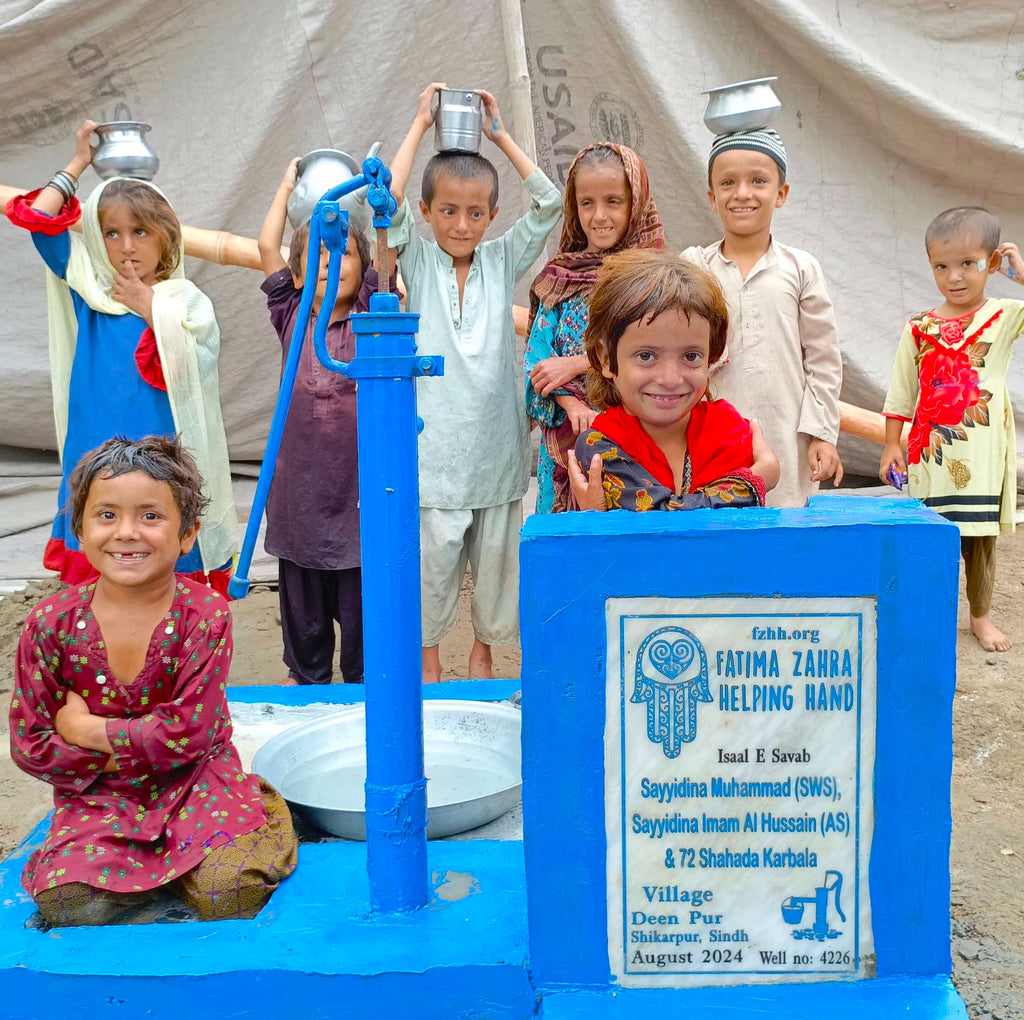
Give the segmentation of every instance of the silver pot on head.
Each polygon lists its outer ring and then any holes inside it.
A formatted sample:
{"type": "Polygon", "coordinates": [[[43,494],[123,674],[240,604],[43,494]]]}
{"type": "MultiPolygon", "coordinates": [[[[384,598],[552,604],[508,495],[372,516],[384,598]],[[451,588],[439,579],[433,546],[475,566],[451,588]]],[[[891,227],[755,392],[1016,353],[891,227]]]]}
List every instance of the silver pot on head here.
{"type": "Polygon", "coordinates": [[[160,164],[159,159],[143,136],[152,128],[149,124],[133,121],[118,121],[98,124],[93,132],[100,138],[99,145],[90,147],[92,155],[91,164],[100,178],[104,180],[119,176],[136,178],[149,181],[155,176],[160,164]]]}
{"type": "Polygon", "coordinates": [[[783,106],[771,85],[778,77],[767,77],[728,85],[707,90],[708,102],[703,122],[714,135],[766,128],[774,122],[783,106]]]}
{"type": "MultiPolygon", "coordinates": [[[[308,223],[317,204],[326,192],[362,174],[362,164],[345,152],[332,149],[317,149],[308,153],[301,158],[297,166],[297,183],[288,200],[287,215],[293,229],[308,223]]],[[[370,226],[372,215],[366,200],[367,189],[365,186],[340,198],[340,205],[349,212],[350,228],[366,233],[370,226]]],[[[375,157],[381,146],[379,140],[371,146],[366,158],[375,157]]]]}

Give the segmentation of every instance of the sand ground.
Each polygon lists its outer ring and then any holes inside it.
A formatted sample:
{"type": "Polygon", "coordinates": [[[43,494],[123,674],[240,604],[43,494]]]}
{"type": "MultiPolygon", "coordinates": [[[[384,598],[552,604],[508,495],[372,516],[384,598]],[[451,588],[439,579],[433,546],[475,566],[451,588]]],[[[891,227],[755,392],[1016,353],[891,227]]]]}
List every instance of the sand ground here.
{"type": "MultiPolygon", "coordinates": [[[[1024,735],[1024,534],[1001,536],[994,616],[1017,645],[1007,654],[985,653],[968,632],[966,610],[961,599],[957,686],[954,713],[954,767],[951,802],[953,819],[951,916],[954,979],[973,1020],[1022,1020],[1024,1011],[1024,735]]],[[[257,586],[245,601],[233,604],[236,647],[231,676],[234,684],[274,684],[284,677],[276,591],[257,586]]],[[[51,806],[49,789],[15,769],[6,753],[0,756],[0,856],[8,853],[51,806]]],[[[49,581],[0,601],[0,701],[6,705],[13,685],[13,657],[21,624],[31,605],[60,585],[49,581]]],[[[465,677],[472,634],[468,622],[468,587],[463,591],[459,627],[442,645],[444,679],[465,677]]],[[[519,649],[506,647],[495,649],[495,675],[511,677],[519,676],[519,649]]],[[[0,719],[0,731],[6,736],[6,711],[0,719]]]]}

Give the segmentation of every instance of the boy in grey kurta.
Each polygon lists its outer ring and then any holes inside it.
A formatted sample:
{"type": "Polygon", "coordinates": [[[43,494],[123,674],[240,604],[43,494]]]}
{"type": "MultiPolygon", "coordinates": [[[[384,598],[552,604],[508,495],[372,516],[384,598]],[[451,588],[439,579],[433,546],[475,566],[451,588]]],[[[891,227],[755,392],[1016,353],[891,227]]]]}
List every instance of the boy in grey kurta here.
{"type": "Polygon", "coordinates": [[[504,153],[520,175],[532,201],[530,208],[501,238],[483,243],[483,234],[497,212],[497,174],[490,162],[475,153],[438,153],[424,171],[420,211],[434,234],[431,242],[415,232],[411,205],[404,194],[419,142],[433,122],[432,99],[440,85],[434,83],[421,94],[415,120],[392,162],[392,192],[401,204],[389,233],[389,244],[397,249],[407,292],[406,310],[421,314],[418,345],[424,353],[445,356],[444,378],[417,380],[418,412],[424,423],[419,445],[419,466],[424,682],[440,681],[439,643],[455,624],[459,589],[468,561],[474,577],[472,616],[475,638],[469,661],[469,677],[491,677],[491,645],[518,642],[518,538],[529,475],[529,429],[519,388],[512,306],[513,288],[534,262],[561,213],[561,194],[504,129],[496,100],[483,90],[484,132],[504,153]]]}
{"type": "Polygon", "coordinates": [[[758,420],[781,465],[781,481],[768,495],[769,506],[803,506],[822,480],[834,476],[838,486],[844,472],[837,452],[842,364],[833,308],[819,263],[810,253],[777,242],[771,234],[773,211],[784,204],[788,195],[785,149],[777,132],[765,129],[716,137],[709,160],[709,201],[722,220],[725,237],[712,246],[688,248],[682,255],[707,268],[721,285],[728,304],[730,324],[725,357],[712,375],[709,388],[714,397],[728,400],[745,416],[758,420]]]}

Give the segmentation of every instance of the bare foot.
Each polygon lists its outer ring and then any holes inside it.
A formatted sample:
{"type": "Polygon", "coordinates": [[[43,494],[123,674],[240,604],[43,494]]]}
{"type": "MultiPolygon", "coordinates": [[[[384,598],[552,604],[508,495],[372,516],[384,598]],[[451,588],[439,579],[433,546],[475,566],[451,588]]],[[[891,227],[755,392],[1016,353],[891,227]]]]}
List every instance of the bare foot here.
{"type": "Polygon", "coordinates": [[[990,613],[987,613],[979,617],[970,616],[970,623],[971,629],[985,651],[1006,652],[1012,647],[1011,642],[1004,633],[995,626],[991,619],[990,613]]]}
{"type": "Polygon", "coordinates": [[[422,647],[422,681],[424,684],[441,682],[441,667],[439,653],[439,646],[435,645],[430,647],[422,647]]]}
{"type": "Polygon", "coordinates": [[[294,678],[290,676],[286,676],[283,680],[279,681],[278,686],[299,686],[298,681],[294,678]]]}
{"type": "Polygon", "coordinates": [[[493,679],[493,667],[491,651],[491,646],[475,639],[469,658],[469,664],[468,679],[493,679]]]}

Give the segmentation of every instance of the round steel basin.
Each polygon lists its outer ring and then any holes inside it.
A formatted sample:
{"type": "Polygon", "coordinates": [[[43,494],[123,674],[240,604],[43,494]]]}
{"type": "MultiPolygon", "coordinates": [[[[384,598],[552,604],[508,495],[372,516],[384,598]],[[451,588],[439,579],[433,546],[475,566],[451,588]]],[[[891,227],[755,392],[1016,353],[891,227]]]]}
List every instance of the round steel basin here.
{"type": "MultiPolygon", "coordinates": [[[[518,803],[521,789],[521,711],[510,704],[440,699],[423,703],[425,775],[427,779],[428,839],[436,839],[471,830],[501,816],[518,803]]],[[[364,706],[358,705],[288,729],[268,740],[253,756],[252,771],[268,780],[297,809],[320,828],[331,834],[355,840],[365,840],[364,784],[366,777],[365,727],[364,706]]]]}

